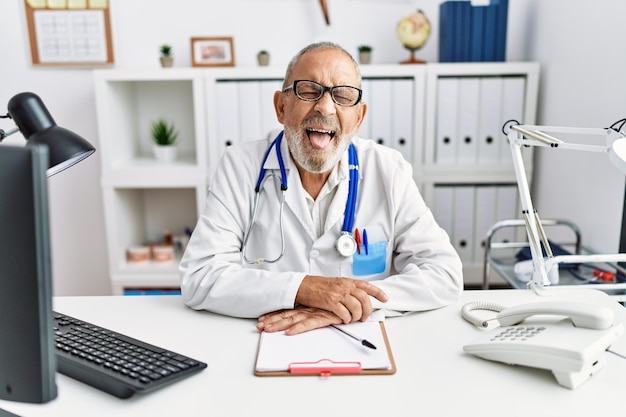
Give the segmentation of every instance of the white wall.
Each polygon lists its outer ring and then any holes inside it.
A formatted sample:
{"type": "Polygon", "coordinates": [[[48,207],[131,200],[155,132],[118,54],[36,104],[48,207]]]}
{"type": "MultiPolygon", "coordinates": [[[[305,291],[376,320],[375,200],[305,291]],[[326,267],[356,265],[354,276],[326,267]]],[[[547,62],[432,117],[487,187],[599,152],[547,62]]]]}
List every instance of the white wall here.
{"type": "MultiPolygon", "coordinates": [[[[173,45],[176,58],[175,66],[190,66],[189,39],[193,36],[233,36],[237,66],[256,66],[255,55],[259,49],[268,49],[272,55],[271,65],[284,66],[292,55],[304,45],[317,40],[334,40],[353,52],[359,44],[368,43],[374,46],[373,63],[396,63],[409,57],[395,37],[395,26],[401,16],[417,7],[423,9],[433,24],[433,35],[417,56],[428,61],[437,61],[437,28],[439,0],[329,0],[331,27],[324,24],[317,0],[110,0],[115,60],[114,68],[156,68],[158,64],[158,46],[166,42],[173,45]]],[[[612,53],[623,65],[624,55],[614,46],[610,51],[607,46],[625,40],[624,31],[613,33],[607,22],[616,22],[626,12],[626,4],[619,1],[510,0],[507,59],[513,61],[537,59],[542,63],[543,77],[539,122],[554,124],[606,125],[622,116],[624,84],[617,69],[607,70],[598,77],[600,57],[612,53]],[[611,98],[602,102],[598,97],[600,93],[611,98]],[[580,40],[587,33],[594,41],[580,40]],[[597,83],[602,89],[592,89],[597,83]]],[[[109,287],[100,185],[100,163],[97,154],[49,180],[53,253],[54,295],[86,295],[109,294],[109,287]]],[[[5,113],[5,104],[15,94],[22,91],[33,91],[41,96],[58,124],[73,130],[87,138],[98,146],[91,68],[51,68],[31,66],[22,0],[1,0],[0,5],[3,39],[0,43],[0,113],[5,113]]],[[[549,194],[539,196],[537,205],[548,214],[561,214],[560,201],[551,201],[549,194]]],[[[605,200],[608,194],[621,204],[624,182],[613,181],[602,195],[605,200]]],[[[613,251],[616,244],[611,236],[605,242],[613,251]]],[[[540,177],[551,173],[542,167],[538,170],[540,177]]],[[[0,121],[0,127],[7,128],[6,122],[0,121]]],[[[618,205],[611,201],[611,212],[618,205]]]]}

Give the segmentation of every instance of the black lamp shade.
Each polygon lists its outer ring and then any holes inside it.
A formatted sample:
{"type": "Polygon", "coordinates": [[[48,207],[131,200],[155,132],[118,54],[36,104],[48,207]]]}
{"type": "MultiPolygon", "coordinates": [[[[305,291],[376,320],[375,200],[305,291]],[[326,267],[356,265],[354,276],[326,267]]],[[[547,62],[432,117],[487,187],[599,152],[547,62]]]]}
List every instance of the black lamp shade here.
{"type": "Polygon", "coordinates": [[[8,112],[22,134],[28,142],[26,146],[32,146],[38,144],[43,144],[47,146],[49,151],[49,167],[47,171],[47,176],[53,175],[71,166],[92,154],[96,150],[87,140],[72,132],[57,125],[40,98],[33,93],[25,92],[14,96],[8,103],[8,112]]]}

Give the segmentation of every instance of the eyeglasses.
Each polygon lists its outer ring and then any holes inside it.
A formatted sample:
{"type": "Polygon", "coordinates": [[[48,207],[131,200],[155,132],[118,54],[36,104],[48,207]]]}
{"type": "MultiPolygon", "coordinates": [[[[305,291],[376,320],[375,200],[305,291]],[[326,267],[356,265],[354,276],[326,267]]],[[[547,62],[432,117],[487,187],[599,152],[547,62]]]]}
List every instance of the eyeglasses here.
{"type": "Polygon", "coordinates": [[[297,98],[304,101],[314,102],[320,100],[328,90],[333,101],[333,102],[340,106],[349,107],[354,106],[359,103],[362,97],[362,90],[358,88],[350,86],[340,86],[328,87],[313,81],[305,80],[296,80],[290,85],[283,89],[283,93],[292,88],[297,98]]]}

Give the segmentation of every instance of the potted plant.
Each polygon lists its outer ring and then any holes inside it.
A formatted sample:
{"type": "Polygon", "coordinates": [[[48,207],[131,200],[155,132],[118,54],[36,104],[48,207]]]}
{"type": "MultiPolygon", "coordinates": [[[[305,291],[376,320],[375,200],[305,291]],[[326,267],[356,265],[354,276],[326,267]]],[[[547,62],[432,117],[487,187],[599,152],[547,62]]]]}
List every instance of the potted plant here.
{"type": "Polygon", "coordinates": [[[161,54],[160,58],[161,66],[164,67],[172,67],[173,65],[173,56],[172,49],[171,45],[167,44],[162,44],[160,47],[160,54],[161,54]]]}
{"type": "Polygon", "coordinates": [[[371,56],[373,48],[369,45],[359,45],[358,48],[359,58],[359,62],[362,64],[369,64],[371,61],[371,56]]]}
{"type": "Polygon", "coordinates": [[[270,57],[269,52],[265,50],[262,50],[258,52],[257,57],[258,62],[260,66],[268,66],[269,64],[270,57]]]}
{"type": "Polygon", "coordinates": [[[163,118],[159,118],[151,123],[151,136],[154,144],[153,148],[156,159],[162,162],[172,162],[176,157],[177,149],[175,145],[179,134],[174,125],[163,118]]]}

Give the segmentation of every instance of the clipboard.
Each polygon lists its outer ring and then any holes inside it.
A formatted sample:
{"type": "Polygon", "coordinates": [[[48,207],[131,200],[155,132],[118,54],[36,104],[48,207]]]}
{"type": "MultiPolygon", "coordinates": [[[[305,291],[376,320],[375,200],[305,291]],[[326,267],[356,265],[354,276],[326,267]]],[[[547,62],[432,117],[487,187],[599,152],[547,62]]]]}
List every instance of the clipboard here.
{"type": "Polygon", "coordinates": [[[333,375],[388,375],[395,374],[396,367],[384,324],[381,320],[368,322],[357,322],[345,325],[346,330],[367,339],[376,346],[376,350],[369,349],[338,331],[329,327],[322,328],[291,336],[287,336],[282,332],[270,333],[264,332],[260,333],[254,372],[255,376],[307,376],[315,375],[325,377],[333,375]]]}

